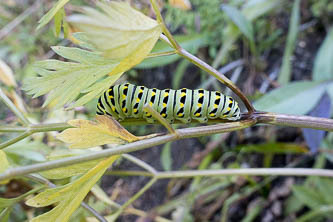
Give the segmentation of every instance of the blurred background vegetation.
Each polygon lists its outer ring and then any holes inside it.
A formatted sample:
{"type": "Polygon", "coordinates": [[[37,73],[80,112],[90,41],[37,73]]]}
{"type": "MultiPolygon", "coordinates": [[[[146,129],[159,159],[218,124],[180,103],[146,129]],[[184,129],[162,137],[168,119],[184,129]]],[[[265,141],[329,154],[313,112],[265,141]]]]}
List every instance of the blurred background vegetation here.
{"type": "MultiPolygon", "coordinates": [[[[179,8],[176,3],[181,1],[159,1],[167,25],[182,46],[222,72],[240,87],[254,103],[258,110],[332,118],[333,84],[333,0],[190,0],[191,9],[179,8]]],[[[284,177],[234,177],[160,180],[138,200],[134,203],[134,207],[149,212],[151,216],[160,215],[179,221],[326,221],[333,218],[333,180],[312,177],[306,178],[284,177]]],[[[174,142],[148,150],[132,153],[160,170],[245,168],[254,167],[279,167],[332,168],[333,134],[313,130],[260,126],[237,132],[174,142]]],[[[74,45],[62,34],[56,36],[53,23],[37,31],[38,20],[54,5],[55,1],[11,0],[0,0],[0,86],[21,110],[26,113],[33,123],[62,122],[75,118],[94,119],[96,101],[92,101],[84,107],[69,111],[41,108],[45,97],[32,99],[21,90],[24,80],[35,75],[32,65],[36,61],[51,58],[59,59],[49,47],[55,45],[74,45]],[[8,68],[12,70],[12,78],[3,71],[8,68]]],[[[223,85],[185,60],[173,54],[173,56],[147,59],[125,75],[120,80],[155,88],[202,88],[230,93],[223,85]]],[[[65,146],[54,138],[52,134],[35,134],[30,138],[9,147],[5,150],[15,164],[24,165],[43,161],[52,153],[66,150],[65,146]]],[[[121,204],[135,194],[149,180],[143,177],[125,177],[105,176],[100,184],[111,198],[121,204]]],[[[32,188],[34,184],[21,180],[14,180],[0,188],[1,197],[9,198],[17,196],[32,188]]],[[[9,221],[24,221],[32,212],[23,202],[17,205],[9,221]]],[[[109,206],[91,194],[86,201],[99,212],[109,214],[109,206]]],[[[132,126],[128,129],[136,135],[161,131],[161,126],[132,126]]],[[[0,125],[13,123],[15,116],[1,103],[0,108],[0,125]]],[[[146,14],[153,16],[148,0],[127,1],[146,14]]],[[[77,5],[94,5],[96,1],[72,0],[64,7],[68,16],[77,5]]],[[[138,168],[124,160],[117,163],[116,169],[134,170],[138,168]]],[[[81,208],[71,221],[84,221],[86,214],[81,208]]],[[[152,51],[158,52],[171,50],[160,41],[152,51]]],[[[138,216],[123,216],[119,221],[135,221],[138,216]]],[[[15,135],[0,134],[0,141],[5,141],[15,135]]],[[[57,181],[59,185],[69,181],[57,181]]]]}

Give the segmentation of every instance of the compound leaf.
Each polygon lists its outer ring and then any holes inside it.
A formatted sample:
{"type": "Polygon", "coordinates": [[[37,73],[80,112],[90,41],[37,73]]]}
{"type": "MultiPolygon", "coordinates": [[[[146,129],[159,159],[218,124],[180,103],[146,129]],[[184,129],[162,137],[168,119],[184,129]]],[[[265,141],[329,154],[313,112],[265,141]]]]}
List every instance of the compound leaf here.
{"type": "Polygon", "coordinates": [[[60,221],[64,222],[68,221],[70,217],[73,213],[80,205],[82,201],[90,190],[99,179],[103,175],[105,171],[119,156],[112,156],[102,161],[77,180],[65,185],[58,187],[54,188],[50,188],[40,193],[34,197],[25,202],[26,204],[33,207],[39,207],[48,206],[52,204],[58,203],[56,207],[55,207],[50,211],[32,219],[31,222],[53,222],[60,221]]]}
{"type": "Polygon", "coordinates": [[[92,44],[97,49],[102,52],[105,57],[119,61],[119,64],[109,75],[120,73],[125,71],[141,62],[149,53],[158,39],[162,31],[161,26],[158,22],[146,16],[140,12],[132,8],[129,4],[122,2],[114,2],[104,3],[98,2],[97,4],[102,11],[87,7],[83,7],[84,13],[70,16],[67,20],[76,28],[85,33],[88,38],[88,43],[92,44]]]}
{"type": "Polygon", "coordinates": [[[78,128],[71,128],[67,129],[58,135],[57,138],[63,141],[70,144],[70,148],[85,148],[97,146],[107,144],[123,144],[127,142],[131,142],[139,140],[139,138],[131,134],[116,121],[109,117],[104,115],[102,116],[96,116],[97,123],[92,121],[84,120],[72,120],[68,122],[71,125],[78,128]]]}
{"type": "MultiPolygon", "coordinates": [[[[102,80],[113,69],[119,64],[112,60],[105,58],[99,52],[91,52],[86,50],[75,48],[57,46],[52,48],[56,53],[68,59],[75,61],[76,62],[66,62],[55,60],[46,60],[35,63],[35,69],[40,76],[28,79],[25,83],[24,89],[30,94],[32,94],[36,97],[49,93],[50,93],[43,106],[50,104],[51,107],[59,108],[60,107],[75,100],[81,93],[85,89],[93,86],[98,81],[102,80]]],[[[117,74],[112,80],[108,79],[108,86],[103,85],[105,88],[101,89],[101,91],[105,90],[112,83],[117,80],[121,74],[117,74]]],[[[100,91],[94,91],[89,95],[88,100],[100,94],[100,91]]],[[[88,101],[86,97],[80,100],[80,105],[88,101]]]]}

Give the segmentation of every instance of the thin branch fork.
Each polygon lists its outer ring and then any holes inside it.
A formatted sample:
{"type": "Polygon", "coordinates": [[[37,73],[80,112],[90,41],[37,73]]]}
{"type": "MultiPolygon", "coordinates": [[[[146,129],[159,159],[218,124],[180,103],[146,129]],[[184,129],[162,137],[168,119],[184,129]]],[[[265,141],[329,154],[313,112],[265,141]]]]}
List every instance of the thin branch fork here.
{"type": "Polygon", "coordinates": [[[174,133],[152,138],[139,141],[109,149],[87,154],[55,160],[37,164],[9,169],[0,175],[0,181],[13,178],[17,176],[22,176],[31,173],[67,166],[85,161],[95,160],[107,157],[118,154],[122,154],[144,149],[180,139],[197,137],[202,136],[219,133],[229,132],[247,128],[255,124],[257,122],[254,120],[244,120],[236,122],[226,123],[209,126],[194,127],[190,128],[180,129],[176,130],[176,134],[174,133]]]}

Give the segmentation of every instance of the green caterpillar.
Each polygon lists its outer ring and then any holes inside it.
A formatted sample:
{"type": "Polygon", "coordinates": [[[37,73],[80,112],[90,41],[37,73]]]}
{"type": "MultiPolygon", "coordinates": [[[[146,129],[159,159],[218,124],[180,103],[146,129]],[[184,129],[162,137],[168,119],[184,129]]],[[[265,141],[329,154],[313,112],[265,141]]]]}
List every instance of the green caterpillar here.
{"type": "Polygon", "coordinates": [[[155,122],[155,120],[150,113],[143,111],[143,106],[147,103],[163,117],[172,123],[176,120],[179,120],[184,123],[189,123],[193,118],[201,123],[205,123],[210,119],[214,119],[218,118],[232,120],[236,120],[240,119],[240,110],[237,102],[232,98],[217,91],[209,91],[201,89],[193,90],[187,89],[185,88],[177,90],[168,89],[160,90],[155,88],[149,89],[143,86],[137,86],[126,83],[112,86],[99,98],[97,106],[97,115],[109,115],[120,121],[129,118],[145,119],[147,122],[151,123],[155,122]]]}

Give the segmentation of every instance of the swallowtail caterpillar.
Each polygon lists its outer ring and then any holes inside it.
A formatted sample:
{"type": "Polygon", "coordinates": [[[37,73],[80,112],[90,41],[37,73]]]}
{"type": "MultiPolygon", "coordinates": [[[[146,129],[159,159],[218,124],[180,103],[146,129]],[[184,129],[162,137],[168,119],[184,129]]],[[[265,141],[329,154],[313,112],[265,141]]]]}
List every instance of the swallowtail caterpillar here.
{"type": "Polygon", "coordinates": [[[149,123],[153,123],[156,121],[151,114],[143,110],[143,106],[147,103],[169,122],[173,123],[176,119],[184,123],[189,123],[193,119],[199,121],[200,123],[204,123],[211,119],[222,118],[220,119],[236,120],[240,119],[240,109],[237,102],[232,97],[224,95],[217,91],[209,91],[202,89],[191,90],[186,88],[178,89],[180,90],[167,89],[161,90],[154,88],[150,89],[143,86],[138,86],[128,83],[112,86],[99,98],[97,106],[97,115],[109,115],[119,121],[129,118],[145,119],[149,123]]]}

